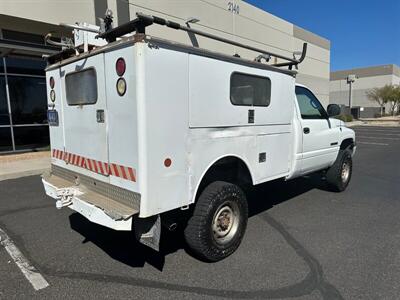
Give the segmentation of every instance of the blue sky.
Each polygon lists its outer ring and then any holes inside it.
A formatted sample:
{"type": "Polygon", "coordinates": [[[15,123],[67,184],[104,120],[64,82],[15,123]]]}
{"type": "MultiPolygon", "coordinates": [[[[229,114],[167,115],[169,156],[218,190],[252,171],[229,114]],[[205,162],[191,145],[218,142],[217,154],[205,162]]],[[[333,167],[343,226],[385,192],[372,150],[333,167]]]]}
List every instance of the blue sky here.
{"type": "Polygon", "coordinates": [[[400,66],[400,0],[305,0],[301,1],[285,0],[244,0],[288,21],[324,37],[331,41],[331,71],[351,68],[394,63],[400,66]]]}

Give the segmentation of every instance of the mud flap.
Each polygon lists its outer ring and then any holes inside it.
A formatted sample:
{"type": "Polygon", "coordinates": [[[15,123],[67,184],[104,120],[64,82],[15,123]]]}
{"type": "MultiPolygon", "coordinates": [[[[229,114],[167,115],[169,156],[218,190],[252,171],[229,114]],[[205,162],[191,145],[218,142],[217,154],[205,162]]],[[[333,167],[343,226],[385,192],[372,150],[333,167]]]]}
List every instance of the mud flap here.
{"type": "Polygon", "coordinates": [[[160,215],[150,217],[146,218],[139,218],[136,214],[133,219],[134,223],[134,229],[137,240],[141,243],[159,252],[159,247],[161,231],[161,220],[160,215]]]}

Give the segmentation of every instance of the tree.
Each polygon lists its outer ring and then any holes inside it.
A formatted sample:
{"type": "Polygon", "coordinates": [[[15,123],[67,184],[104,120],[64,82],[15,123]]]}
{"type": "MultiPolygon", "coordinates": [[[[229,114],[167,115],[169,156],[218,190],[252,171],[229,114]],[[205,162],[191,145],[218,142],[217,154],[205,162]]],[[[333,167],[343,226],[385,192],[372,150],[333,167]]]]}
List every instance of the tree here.
{"type": "Polygon", "coordinates": [[[397,107],[397,114],[400,114],[400,85],[398,85],[395,87],[394,96],[394,100],[395,106],[393,110],[393,115],[397,107]]]}
{"type": "Polygon", "coordinates": [[[392,85],[390,91],[388,91],[386,96],[390,105],[390,112],[392,116],[394,116],[398,107],[400,103],[400,86],[398,85],[392,85]]]}
{"type": "Polygon", "coordinates": [[[383,109],[384,105],[389,103],[390,105],[390,110],[393,115],[394,111],[399,103],[398,95],[399,97],[399,88],[398,86],[390,85],[385,85],[384,87],[378,88],[374,88],[370,90],[366,93],[368,98],[372,101],[373,101],[379,104],[381,117],[383,116],[383,109]]]}

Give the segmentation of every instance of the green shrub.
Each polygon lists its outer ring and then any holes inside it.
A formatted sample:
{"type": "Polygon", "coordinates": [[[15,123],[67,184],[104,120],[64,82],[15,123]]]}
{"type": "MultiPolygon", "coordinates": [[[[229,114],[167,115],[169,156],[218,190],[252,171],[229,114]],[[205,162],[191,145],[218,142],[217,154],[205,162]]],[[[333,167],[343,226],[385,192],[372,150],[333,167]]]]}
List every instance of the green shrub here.
{"type": "Polygon", "coordinates": [[[336,118],[343,121],[344,122],[352,122],[353,120],[353,116],[349,114],[341,114],[337,116],[334,117],[336,118]]]}
{"type": "Polygon", "coordinates": [[[346,117],[346,121],[344,122],[352,122],[353,120],[353,116],[351,114],[347,114],[346,117]]]}

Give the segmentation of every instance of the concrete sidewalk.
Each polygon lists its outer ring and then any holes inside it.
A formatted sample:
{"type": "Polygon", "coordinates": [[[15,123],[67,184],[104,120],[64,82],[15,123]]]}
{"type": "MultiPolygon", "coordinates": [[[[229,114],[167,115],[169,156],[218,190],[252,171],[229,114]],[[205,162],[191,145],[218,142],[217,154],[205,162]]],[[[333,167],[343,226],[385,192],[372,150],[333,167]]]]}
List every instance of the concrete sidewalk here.
{"type": "Polygon", "coordinates": [[[10,179],[40,174],[50,168],[51,159],[49,151],[44,151],[42,152],[35,152],[19,154],[4,155],[0,156],[0,181],[10,179]]]}
{"type": "Polygon", "coordinates": [[[365,118],[357,120],[355,120],[351,122],[346,122],[347,127],[358,126],[382,126],[382,127],[386,126],[393,127],[400,126],[400,116],[396,116],[390,117],[392,116],[385,116],[387,117],[377,118],[365,118]]]}

